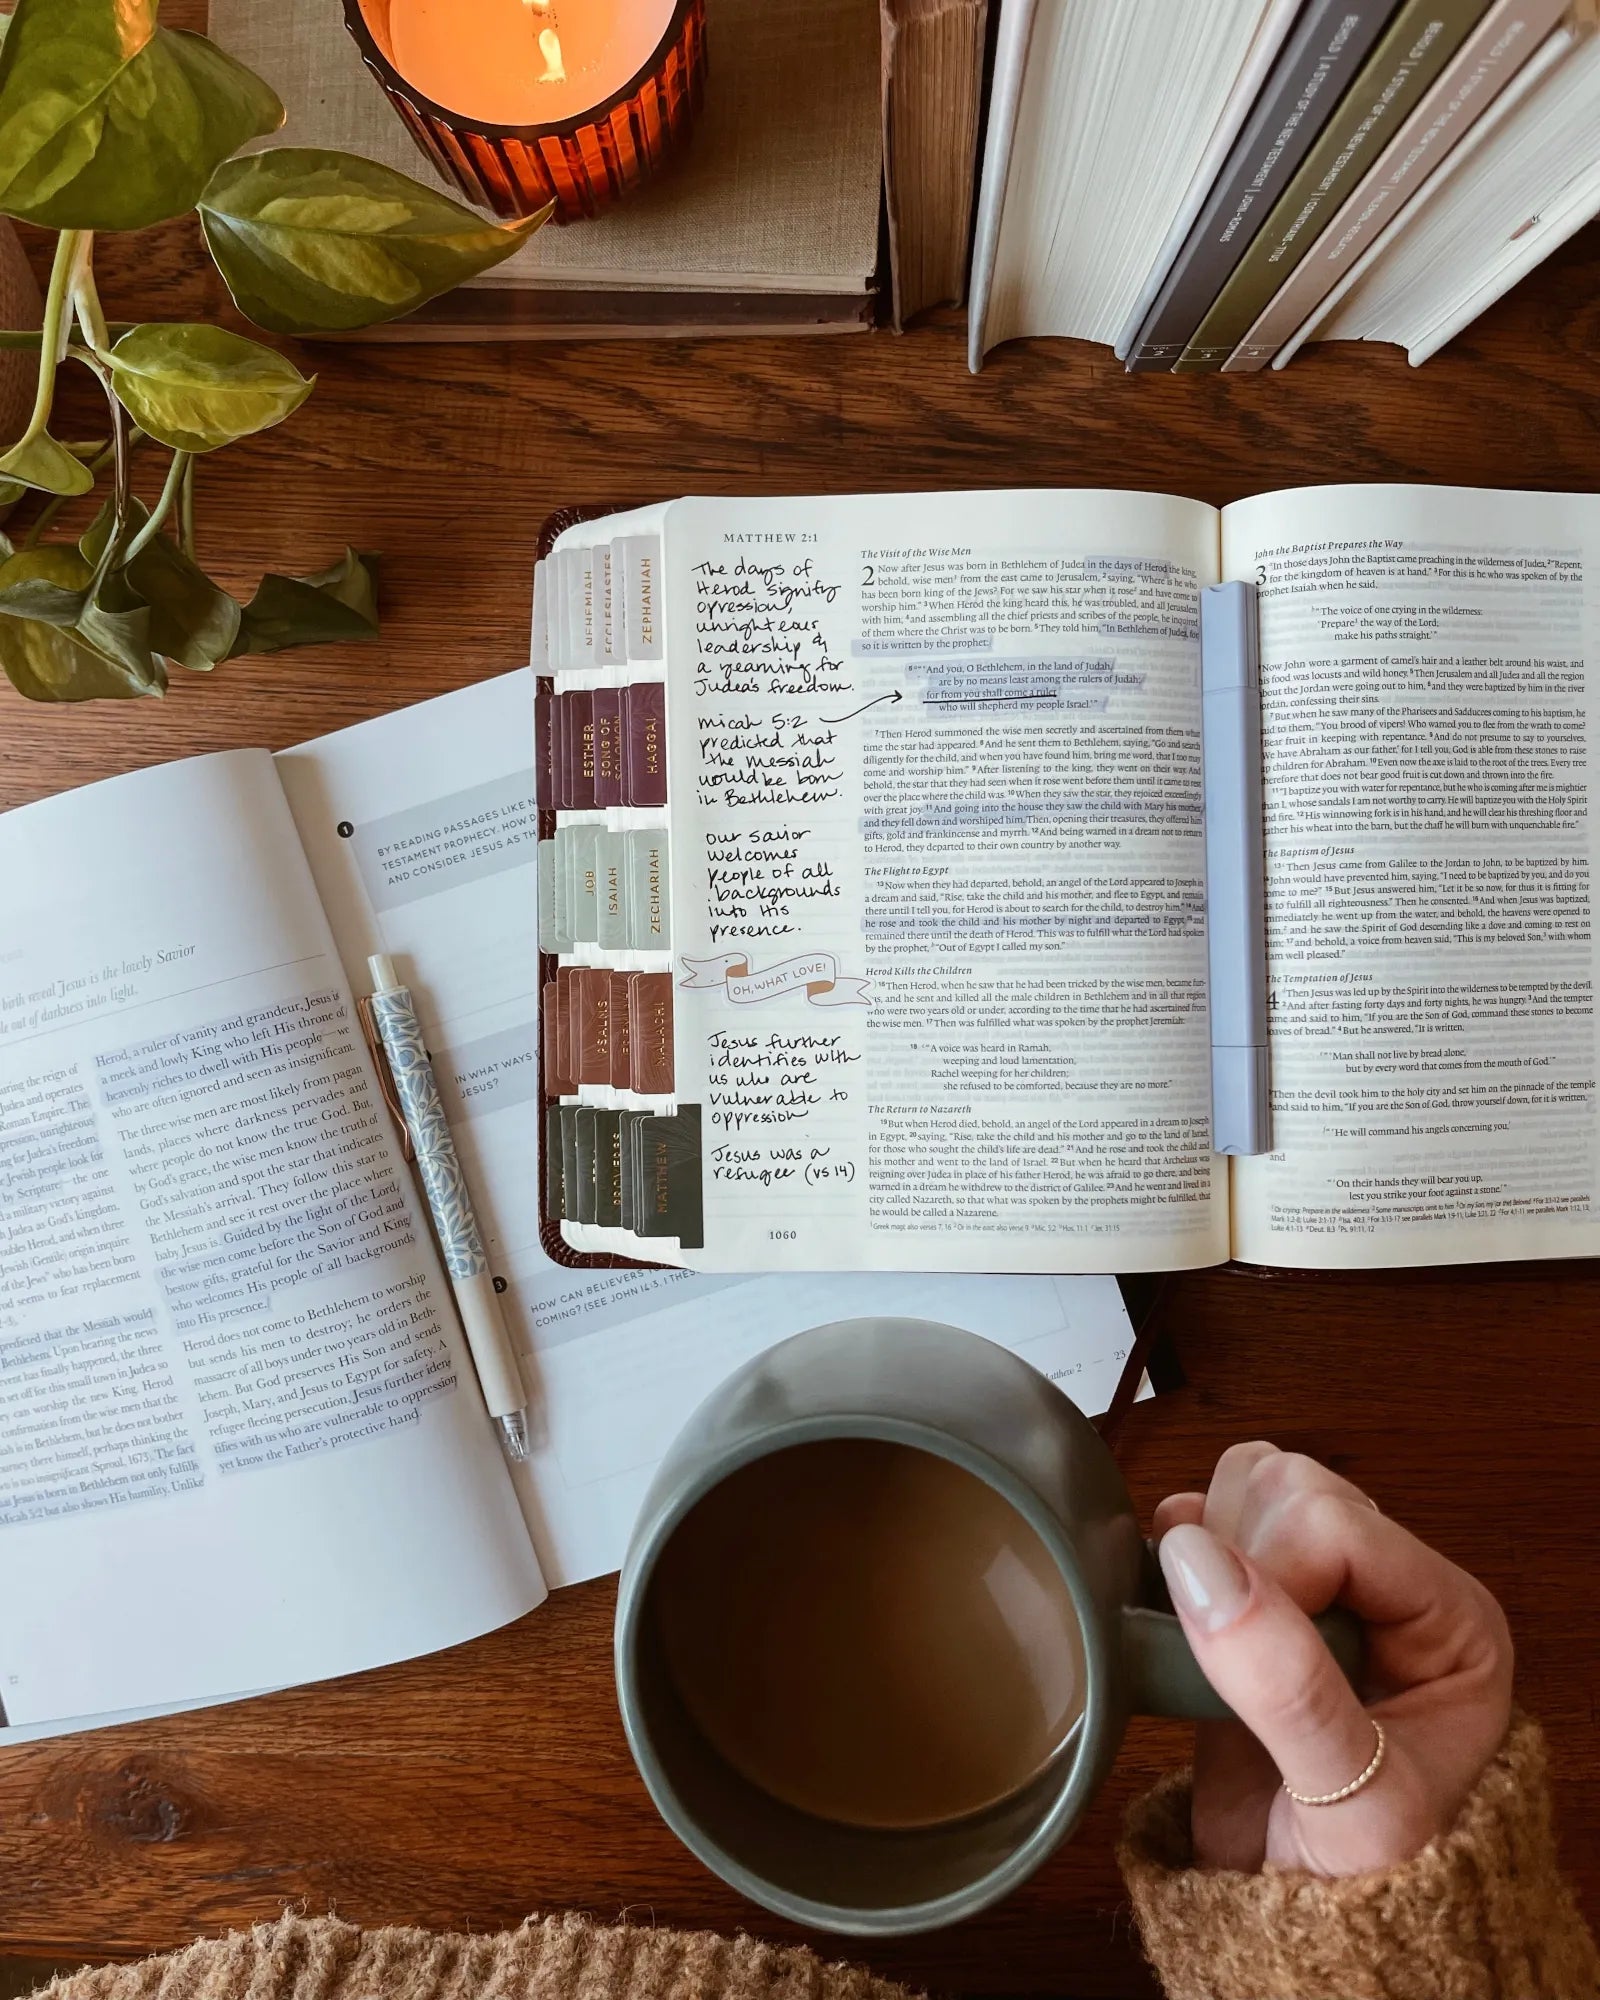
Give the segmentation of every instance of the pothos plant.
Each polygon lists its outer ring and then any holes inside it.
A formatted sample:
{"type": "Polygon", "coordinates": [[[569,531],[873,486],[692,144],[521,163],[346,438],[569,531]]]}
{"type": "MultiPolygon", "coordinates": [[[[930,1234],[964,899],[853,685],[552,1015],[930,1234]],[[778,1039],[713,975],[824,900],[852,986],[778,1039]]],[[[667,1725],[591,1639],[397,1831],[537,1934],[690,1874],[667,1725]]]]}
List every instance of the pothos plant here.
{"type": "Polygon", "coordinates": [[[41,495],[21,544],[0,533],[0,665],[24,697],[53,702],[162,694],[170,665],[203,672],[236,655],[373,635],[377,628],[374,563],[351,549],[317,576],[267,575],[244,606],[209,578],[197,559],[195,473],[199,457],[283,421],[314,386],[281,351],[209,323],[108,323],[93,277],[96,236],[146,228],[198,209],[206,246],[239,309],[259,327],[288,336],[351,330],[400,316],[509,255],[545,217],[498,225],[407,176],[345,152],[283,147],[234,156],[283,123],[283,105],[262,80],[202,36],[157,25],[158,0],[20,0],[0,45],[0,214],[59,232],[39,331],[0,332],[0,345],[39,351],[38,389],[24,435],[0,457],[0,510],[41,495]],[[81,365],[100,383],[108,414],[104,435],[85,442],[58,438],[52,427],[57,371],[81,365]],[[62,506],[105,481],[109,490],[91,524],[75,543],[45,539],[62,506]],[[144,447],[166,452],[158,493],[147,507],[134,493],[134,455],[144,447]]]}

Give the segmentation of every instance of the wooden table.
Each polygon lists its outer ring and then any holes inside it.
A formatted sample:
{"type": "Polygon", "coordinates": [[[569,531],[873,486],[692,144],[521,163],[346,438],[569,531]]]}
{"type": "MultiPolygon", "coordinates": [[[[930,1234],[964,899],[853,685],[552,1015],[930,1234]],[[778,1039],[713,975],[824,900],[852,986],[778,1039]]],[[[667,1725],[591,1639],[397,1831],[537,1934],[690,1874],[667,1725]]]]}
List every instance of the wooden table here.
{"type": "MultiPolygon", "coordinates": [[[[1281,377],[1125,377],[1105,350],[1060,343],[1006,347],[974,381],[953,320],[911,335],[683,345],[325,348],[301,355],[321,376],[312,402],[284,427],[201,466],[202,548],[226,582],[243,588],[264,567],[311,570],[348,541],[384,555],[384,633],[375,646],[236,662],[155,702],[48,711],[0,690],[0,806],[183,753],[252,744],[276,747],[513,666],[525,658],[531,546],[543,515],[559,505],[679,494],[1096,483],[1184,492],[1218,503],[1279,484],[1392,478],[1587,489],[1600,473],[1600,231],[1590,230],[1420,374],[1394,350],[1316,349],[1281,377]]],[[[702,1871],[658,1822],[628,1761],[614,1709],[608,1653],[611,1583],[569,1589],[523,1624],[427,1661],[231,1708],[0,1753],[0,1953],[67,1959],[129,1957],[299,1906],[359,1920],[487,1929],[555,1908],[795,1936],[702,1871]]],[[[1226,1443],[1261,1434],[1329,1460],[1488,1582],[1507,1605],[1521,1648],[1521,1695],[1549,1726],[1567,1858],[1594,1909],[1600,1908],[1600,1583],[1595,1414],[1600,1405],[1600,1274],[1586,1267],[1316,1279],[1220,1272],[1175,1281],[1160,1311],[1191,1386],[1131,1415],[1119,1448],[1140,1506],[1201,1479],[1226,1443]]],[[[1180,1730],[1141,1724],[1081,1836],[1005,1907],[959,1931],[861,1953],[883,1971],[950,1990],[1149,1994],[1110,1852],[1120,1812],[1134,1790],[1183,1754],[1180,1730]]],[[[104,248],[103,289],[112,315],[198,316],[223,309],[188,228],[104,248]]]]}

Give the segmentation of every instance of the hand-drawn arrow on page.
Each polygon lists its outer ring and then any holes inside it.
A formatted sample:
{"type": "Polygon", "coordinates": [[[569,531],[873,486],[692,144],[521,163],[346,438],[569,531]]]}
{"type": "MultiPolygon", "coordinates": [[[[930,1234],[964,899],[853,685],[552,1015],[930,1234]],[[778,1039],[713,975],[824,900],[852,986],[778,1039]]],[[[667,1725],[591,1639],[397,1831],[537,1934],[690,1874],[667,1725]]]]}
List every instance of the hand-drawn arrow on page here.
{"type": "Polygon", "coordinates": [[[852,719],[856,716],[883,702],[898,703],[902,698],[901,692],[897,690],[887,695],[878,697],[841,718],[820,718],[826,724],[831,725],[852,719]]]}

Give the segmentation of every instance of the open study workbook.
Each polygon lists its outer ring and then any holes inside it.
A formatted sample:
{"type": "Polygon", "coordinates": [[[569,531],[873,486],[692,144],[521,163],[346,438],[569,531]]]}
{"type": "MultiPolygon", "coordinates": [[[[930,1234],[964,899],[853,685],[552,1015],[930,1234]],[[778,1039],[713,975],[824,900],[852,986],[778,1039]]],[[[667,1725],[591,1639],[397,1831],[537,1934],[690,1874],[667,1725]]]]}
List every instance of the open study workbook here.
{"type": "Polygon", "coordinates": [[[654,1463],[697,1401],[728,1371],[784,1334],[834,1319],[884,1312],[941,1319],[1006,1342],[1095,1412],[1109,1405],[1131,1334],[1111,1279],[725,1276],[561,1270],[540,1249],[537,1174],[535,839],[529,676],[526,669],[291,750],[205,756],[89,787],[0,817],[0,1679],[0,1741],[365,1668],[453,1643],[522,1615],[551,1587],[615,1568],[654,1463]],[[351,1005],[375,951],[392,954],[413,987],[531,1392],[538,1446],[528,1467],[508,1467],[482,1405],[434,1248],[351,1005]]]}
{"type": "Polygon", "coordinates": [[[1600,1252],[1590,869],[1596,781],[1600,498],[1442,488],[1356,485],[1270,493],[1222,508],[1138,493],[1053,491],[684,501],[568,527],[535,575],[534,629],[541,820],[545,1221],[552,1245],[706,1270],[831,1268],[1104,1271],[1251,1263],[1348,1268],[1600,1252]],[[1272,1153],[1227,1161],[1212,1153],[1207,901],[1204,825],[1198,594],[1219,579],[1253,583],[1259,600],[1272,1153]]]}

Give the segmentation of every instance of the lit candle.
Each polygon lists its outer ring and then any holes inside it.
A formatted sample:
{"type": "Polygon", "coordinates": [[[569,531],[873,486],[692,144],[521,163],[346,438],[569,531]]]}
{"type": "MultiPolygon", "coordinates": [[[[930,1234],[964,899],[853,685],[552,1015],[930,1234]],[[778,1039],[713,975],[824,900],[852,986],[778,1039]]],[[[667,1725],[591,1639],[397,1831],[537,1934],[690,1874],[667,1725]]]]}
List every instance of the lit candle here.
{"type": "Polygon", "coordinates": [[[591,215],[658,172],[686,138],[702,100],[705,57],[704,0],[344,0],[346,21],[368,65],[416,141],[438,169],[474,202],[505,215],[528,215],[553,202],[559,222],[591,215]]]}
{"type": "Polygon", "coordinates": [[[503,125],[539,125],[565,120],[600,105],[625,87],[649,63],[671,22],[675,0],[390,0],[389,27],[393,61],[402,75],[435,102],[466,117],[503,125]]]}

